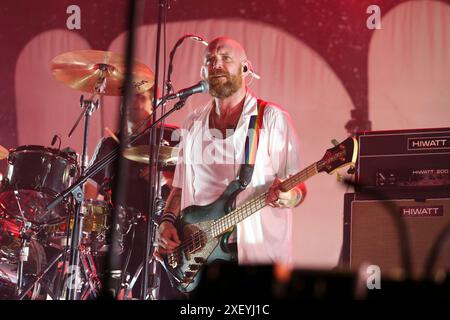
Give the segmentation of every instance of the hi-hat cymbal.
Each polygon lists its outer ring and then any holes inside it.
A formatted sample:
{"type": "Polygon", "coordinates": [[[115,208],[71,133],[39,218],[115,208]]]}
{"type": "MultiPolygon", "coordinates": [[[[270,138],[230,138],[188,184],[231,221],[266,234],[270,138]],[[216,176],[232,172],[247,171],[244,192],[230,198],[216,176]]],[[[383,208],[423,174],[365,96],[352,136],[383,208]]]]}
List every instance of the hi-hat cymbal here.
{"type": "MultiPolygon", "coordinates": [[[[141,145],[139,146],[129,147],[123,151],[123,156],[128,159],[134,161],[141,163],[147,164],[149,163],[151,148],[147,145],[141,145]]],[[[176,147],[164,146],[160,146],[158,162],[164,166],[169,166],[176,165],[178,154],[178,148],[176,147]]]]}
{"type": "Polygon", "coordinates": [[[0,145],[0,160],[2,160],[8,158],[9,154],[9,150],[4,147],[0,145]]]}
{"type": "MultiPolygon", "coordinates": [[[[118,54],[112,52],[95,50],[79,50],[64,53],[55,57],[52,61],[51,71],[56,80],[70,87],[84,92],[97,93],[96,88],[102,84],[103,78],[107,80],[104,84],[106,90],[101,94],[109,96],[123,96],[125,75],[126,70],[124,57],[118,54]]],[[[154,74],[149,67],[141,62],[135,60],[133,71],[133,86],[138,93],[143,92],[150,89],[153,85],[154,81],[154,74]]]]}

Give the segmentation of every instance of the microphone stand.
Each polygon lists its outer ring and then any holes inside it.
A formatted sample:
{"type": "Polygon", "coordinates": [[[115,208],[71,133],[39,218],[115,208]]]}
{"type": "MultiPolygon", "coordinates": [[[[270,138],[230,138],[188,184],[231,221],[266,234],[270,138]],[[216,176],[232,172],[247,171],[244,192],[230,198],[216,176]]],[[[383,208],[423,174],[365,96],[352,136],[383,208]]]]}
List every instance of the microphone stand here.
{"type": "Polygon", "coordinates": [[[173,90],[172,82],[171,79],[171,75],[173,71],[173,62],[175,54],[178,48],[181,46],[185,39],[189,38],[193,40],[198,41],[206,46],[208,46],[208,42],[206,41],[201,37],[195,34],[187,34],[178,39],[178,40],[171,51],[169,55],[169,64],[168,68],[166,86],[168,94],[170,94],[173,90]]]}

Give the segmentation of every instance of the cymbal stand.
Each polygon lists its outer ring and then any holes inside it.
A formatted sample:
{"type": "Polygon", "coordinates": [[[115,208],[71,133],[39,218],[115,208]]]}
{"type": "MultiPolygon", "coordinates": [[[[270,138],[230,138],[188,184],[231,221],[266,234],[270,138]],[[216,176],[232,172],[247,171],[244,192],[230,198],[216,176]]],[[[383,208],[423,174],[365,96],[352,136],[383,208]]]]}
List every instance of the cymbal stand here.
{"type": "MultiPolygon", "coordinates": [[[[71,274],[69,277],[71,282],[67,283],[68,287],[66,298],[68,300],[78,300],[80,279],[79,281],[80,241],[82,237],[83,218],[85,209],[82,204],[84,199],[84,184],[82,190],[82,186],[78,186],[73,192],[75,204],[74,217],[74,223],[73,227],[70,247],[69,270],[71,274]]],[[[89,99],[85,100],[82,94],[80,101],[80,107],[83,108],[84,120],[84,127],[83,144],[81,160],[81,175],[83,175],[88,165],[87,146],[88,148],[89,120],[94,111],[98,109],[99,105],[99,99],[95,103],[92,98],[97,94],[104,93],[106,88],[106,77],[102,74],[99,78],[95,87],[96,93],[89,99]]],[[[100,69],[103,73],[107,71],[107,66],[100,65],[100,69]]],[[[80,117],[75,125],[75,128],[80,120],[80,117]]],[[[70,131],[73,132],[74,128],[70,131]]]]}

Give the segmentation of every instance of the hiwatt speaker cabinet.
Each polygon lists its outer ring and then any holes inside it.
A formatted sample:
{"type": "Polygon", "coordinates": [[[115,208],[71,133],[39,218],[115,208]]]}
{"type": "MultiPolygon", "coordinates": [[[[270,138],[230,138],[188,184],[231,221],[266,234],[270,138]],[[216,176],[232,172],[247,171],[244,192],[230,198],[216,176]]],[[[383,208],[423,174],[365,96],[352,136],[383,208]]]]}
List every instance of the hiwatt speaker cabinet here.
{"type": "MultiPolygon", "coordinates": [[[[345,195],[344,208],[344,229],[342,259],[343,265],[355,270],[364,265],[369,264],[378,265],[381,269],[382,274],[389,275],[396,271],[402,270],[401,249],[399,232],[392,214],[397,215],[409,234],[412,270],[415,277],[423,275],[424,269],[430,250],[437,238],[450,223],[450,191],[447,189],[439,191],[435,190],[428,194],[424,189],[420,192],[396,192],[375,194],[349,193],[345,195]]],[[[448,237],[436,261],[434,271],[441,269],[450,271],[450,240],[448,237]]]]}

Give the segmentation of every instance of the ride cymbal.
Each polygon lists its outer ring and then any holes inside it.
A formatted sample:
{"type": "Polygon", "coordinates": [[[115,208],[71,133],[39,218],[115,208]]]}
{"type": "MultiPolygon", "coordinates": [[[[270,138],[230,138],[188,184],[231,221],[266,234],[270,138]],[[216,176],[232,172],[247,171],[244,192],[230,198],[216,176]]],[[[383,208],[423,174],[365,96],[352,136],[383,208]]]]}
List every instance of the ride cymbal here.
{"type": "MultiPolygon", "coordinates": [[[[70,87],[80,91],[92,93],[98,93],[97,89],[103,87],[105,91],[99,94],[110,96],[123,96],[125,75],[126,70],[124,57],[118,54],[109,51],[89,50],[79,50],[64,53],[55,57],[52,61],[52,73],[56,80],[70,87]]],[[[141,62],[134,60],[133,77],[133,86],[137,93],[141,93],[152,88],[154,81],[154,73],[150,68],[141,62]]]]}
{"type": "MultiPolygon", "coordinates": [[[[148,164],[150,158],[151,148],[147,145],[142,145],[126,148],[123,152],[123,156],[128,159],[134,161],[141,163],[148,164]]],[[[178,154],[178,148],[176,147],[164,146],[160,146],[159,153],[158,162],[165,166],[176,165],[178,154]]]]}

